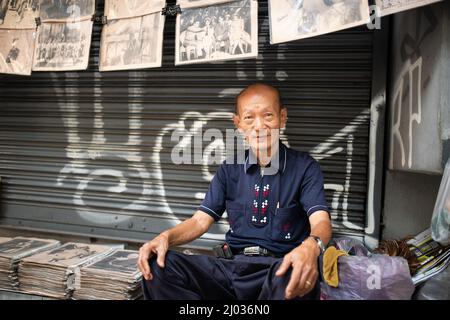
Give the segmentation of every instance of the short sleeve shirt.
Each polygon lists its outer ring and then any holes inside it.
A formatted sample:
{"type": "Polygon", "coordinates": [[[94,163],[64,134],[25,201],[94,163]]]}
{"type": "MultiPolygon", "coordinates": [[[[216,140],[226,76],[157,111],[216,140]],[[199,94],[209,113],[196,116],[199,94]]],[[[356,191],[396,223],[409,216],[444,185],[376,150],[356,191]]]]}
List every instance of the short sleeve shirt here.
{"type": "Polygon", "coordinates": [[[226,235],[226,240],[234,249],[240,249],[250,246],[260,246],[278,254],[288,253],[310,235],[309,217],[316,212],[322,210],[329,212],[324,192],[323,177],[319,163],[307,153],[299,152],[289,148],[280,142],[277,155],[279,159],[277,170],[270,175],[264,174],[264,170],[254,161],[248,161],[252,154],[247,151],[244,164],[230,163],[226,161],[220,166],[210,184],[207,194],[198,209],[210,215],[217,221],[221,218],[226,210],[230,228],[226,235]]]}

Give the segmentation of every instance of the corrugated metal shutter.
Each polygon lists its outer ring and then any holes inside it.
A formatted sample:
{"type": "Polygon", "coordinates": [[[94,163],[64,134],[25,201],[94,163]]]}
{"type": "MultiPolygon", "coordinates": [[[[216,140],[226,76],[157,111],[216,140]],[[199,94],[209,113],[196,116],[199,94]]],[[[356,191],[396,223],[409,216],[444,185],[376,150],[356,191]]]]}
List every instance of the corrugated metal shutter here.
{"type": "MultiPolygon", "coordinates": [[[[30,77],[0,75],[0,175],[2,179],[0,224],[18,227],[130,240],[147,239],[192,214],[208,186],[208,179],[216,168],[199,165],[174,165],[169,160],[174,143],[170,141],[170,135],[176,127],[184,126],[189,130],[202,123],[205,128],[233,128],[229,115],[233,110],[234,94],[250,82],[263,81],[279,86],[290,112],[286,134],[290,147],[311,152],[320,162],[325,178],[328,199],[331,206],[335,233],[362,236],[365,219],[372,51],[372,32],[363,27],[275,46],[269,46],[267,1],[259,1],[259,59],[174,67],[174,18],[167,18],[165,31],[163,67],[156,69],[98,73],[98,57],[101,26],[95,26],[88,70],[79,72],[36,72],[30,77]]],[[[226,221],[221,221],[195,245],[210,246],[227,230],[226,221]]],[[[98,10],[103,12],[103,5],[99,2],[98,10]]]]}

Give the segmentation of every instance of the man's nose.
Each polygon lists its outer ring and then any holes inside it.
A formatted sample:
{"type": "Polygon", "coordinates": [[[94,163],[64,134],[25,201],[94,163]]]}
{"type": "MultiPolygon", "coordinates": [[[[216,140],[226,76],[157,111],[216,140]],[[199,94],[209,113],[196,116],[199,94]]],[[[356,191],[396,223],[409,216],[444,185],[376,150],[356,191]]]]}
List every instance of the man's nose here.
{"type": "Polygon", "coordinates": [[[265,128],[265,124],[263,120],[263,119],[259,118],[261,117],[256,117],[253,125],[254,130],[258,130],[263,129],[265,128]]]}

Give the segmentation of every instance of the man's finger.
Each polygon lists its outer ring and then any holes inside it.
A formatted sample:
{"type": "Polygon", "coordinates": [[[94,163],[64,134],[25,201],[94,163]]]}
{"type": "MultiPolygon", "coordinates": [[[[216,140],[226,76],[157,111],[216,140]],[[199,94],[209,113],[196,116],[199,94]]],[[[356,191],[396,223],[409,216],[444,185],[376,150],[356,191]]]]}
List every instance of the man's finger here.
{"type": "Polygon", "coordinates": [[[145,279],[148,280],[147,277],[147,275],[144,268],[144,265],[143,265],[141,256],[140,256],[137,263],[139,271],[140,271],[145,279]]]}
{"type": "Polygon", "coordinates": [[[298,288],[302,273],[303,269],[302,265],[298,265],[298,266],[293,267],[289,283],[288,284],[285,291],[285,295],[287,299],[291,299],[297,296],[299,288],[298,288]]]}
{"type": "Polygon", "coordinates": [[[140,253],[138,262],[139,268],[141,271],[143,275],[146,280],[151,280],[153,277],[151,273],[150,267],[148,261],[151,256],[151,253],[148,253],[148,251],[144,249],[140,253]]]}
{"type": "Polygon", "coordinates": [[[299,296],[303,297],[305,295],[311,291],[315,286],[317,280],[318,274],[316,271],[315,273],[313,269],[308,272],[304,272],[300,281],[300,291],[299,296]]]}
{"type": "Polygon", "coordinates": [[[290,258],[285,257],[282,263],[276,272],[275,276],[280,276],[286,273],[286,271],[290,268],[291,264],[290,258]]]}
{"type": "Polygon", "coordinates": [[[165,260],[166,250],[164,248],[160,247],[159,247],[156,249],[157,253],[157,263],[159,267],[164,268],[165,266],[165,260]]]}

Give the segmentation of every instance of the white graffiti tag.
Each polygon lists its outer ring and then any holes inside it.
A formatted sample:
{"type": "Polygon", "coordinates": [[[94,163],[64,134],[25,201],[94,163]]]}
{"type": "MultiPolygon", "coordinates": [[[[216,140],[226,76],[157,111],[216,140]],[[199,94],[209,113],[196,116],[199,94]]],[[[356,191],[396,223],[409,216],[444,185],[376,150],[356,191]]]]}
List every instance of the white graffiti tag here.
{"type": "Polygon", "coordinates": [[[413,164],[412,158],[413,156],[413,128],[414,122],[420,125],[422,118],[421,91],[422,75],[422,57],[419,57],[413,64],[409,59],[405,64],[395,85],[394,94],[392,104],[392,123],[391,132],[390,155],[390,160],[389,165],[390,169],[394,169],[394,160],[398,157],[393,153],[397,150],[396,145],[400,153],[401,167],[406,167],[411,168],[413,164]],[[404,101],[403,100],[405,86],[409,86],[409,92],[407,110],[403,110],[404,101]],[[407,138],[402,134],[401,123],[404,116],[408,117],[407,120],[407,138]],[[407,153],[405,149],[407,143],[407,153]]]}

